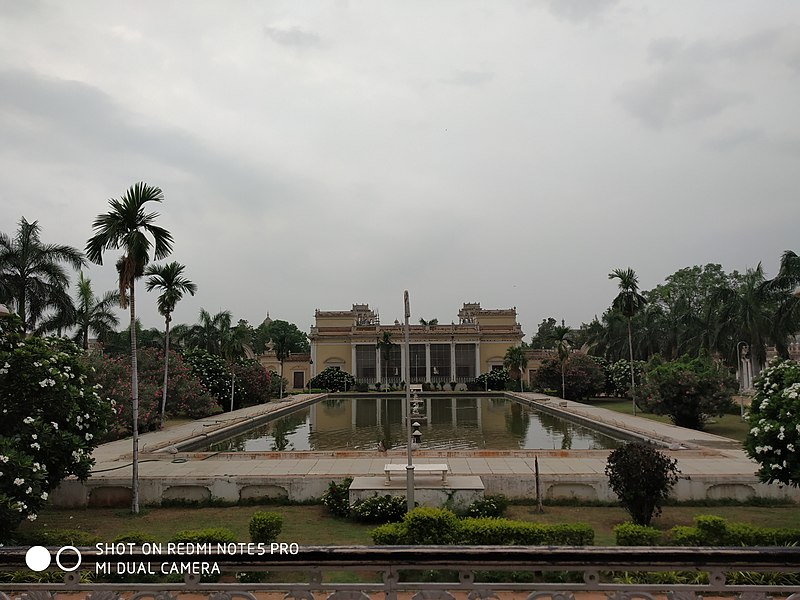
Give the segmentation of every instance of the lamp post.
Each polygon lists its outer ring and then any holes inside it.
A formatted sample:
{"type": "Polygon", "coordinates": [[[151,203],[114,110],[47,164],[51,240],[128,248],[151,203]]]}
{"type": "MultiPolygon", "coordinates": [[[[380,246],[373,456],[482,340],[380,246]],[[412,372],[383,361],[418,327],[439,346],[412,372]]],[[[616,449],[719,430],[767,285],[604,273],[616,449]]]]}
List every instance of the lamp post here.
{"type": "MultiPolygon", "coordinates": [[[[405,366],[407,421],[407,464],[406,468],[407,502],[407,509],[409,512],[413,510],[415,505],[414,494],[414,469],[412,455],[412,434],[411,411],[410,374],[410,367],[408,359],[405,366]]],[[[407,289],[404,292],[404,312],[405,316],[404,325],[404,340],[406,356],[409,356],[410,344],[409,323],[410,311],[409,295],[407,289]]]]}

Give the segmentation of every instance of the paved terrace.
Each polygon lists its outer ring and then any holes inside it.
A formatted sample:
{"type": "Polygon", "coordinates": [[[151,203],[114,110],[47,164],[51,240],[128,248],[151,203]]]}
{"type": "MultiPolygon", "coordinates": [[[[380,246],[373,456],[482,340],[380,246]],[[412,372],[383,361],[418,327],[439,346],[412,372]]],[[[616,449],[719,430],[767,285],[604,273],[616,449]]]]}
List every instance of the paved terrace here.
{"type": "MultiPolygon", "coordinates": [[[[405,449],[384,453],[364,451],[229,453],[214,452],[181,452],[177,448],[183,443],[224,431],[232,431],[319,400],[322,396],[308,394],[202,419],[140,436],[140,491],[143,503],[159,503],[161,499],[202,501],[216,498],[232,501],[279,496],[300,500],[321,496],[330,481],[352,476],[375,476],[376,490],[404,490],[405,480],[381,489],[385,463],[406,463],[405,449]]],[[[677,459],[681,477],[675,492],[679,499],[770,497],[800,499],[800,490],[759,483],[754,475],[756,467],[734,440],[611,411],[607,409],[532,393],[508,395],[549,412],[610,429],[622,430],[659,441],[664,447],[664,452],[677,459]]],[[[534,463],[538,460],[544,498],[565,497],[605,500],[614,500],[604,472],[608,450],[414,451],[414,463],[448,463],[450,470],[449,485],[457,487],[459,476],[480,476],[487,493],[503,493],[511,497],[533,497],[535,488],[534,463]]],[[[93,452],[96,462],[92,477],[84,484],[68,480],[53,495],[54,504],[68,506],[126,504],[130,489],[131,439],[104,444],[93,452]]],[[[420,485],[442,487],[422,477],[417,480],[420,485]]]]}

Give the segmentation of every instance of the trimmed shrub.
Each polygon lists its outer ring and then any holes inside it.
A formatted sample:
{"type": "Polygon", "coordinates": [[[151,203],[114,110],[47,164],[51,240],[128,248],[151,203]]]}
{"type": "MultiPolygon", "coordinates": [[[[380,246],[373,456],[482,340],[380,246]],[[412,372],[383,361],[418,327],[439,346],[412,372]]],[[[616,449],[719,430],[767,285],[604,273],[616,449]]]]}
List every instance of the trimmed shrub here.
{"type": "Polygon", "coordinates": [[[351,505],[350,510],[350,517],[357,521],[367,523],[384,523],[397,522],[402,520],[407,510],[407,502],[405,496],[394,496],[388,495],[380,496],[376,495],[358,500],[351,505]]]}
{"type": "Polygon", "coordinates": [[[404,515],[403,522],[406,528],[406,538],[408,544],[417,545],[444,545],[457,543],[459,539],[460,522],[454,513],[446,509],[426,507],[418,507],[404,515]]]}
{"type": "Polygon", "coordinates": [[[270,543],[275,541],[281,532],[283,523],[283,517],[277,513],[260,511],[253,514],[249,523],[249,529],[251,541],[255,543],[270,543]]]}
{"type": "Polygon", "coordinates": [[[210,528],[191,530],[183,530],[176,533],[170,541],[174,542],[193,543],[237,543],[238,540],[235,534],[229,529],[222,527],[210,528]]]}
{"type": "MultiPolygon", "coordinates": [[[[566,399],[575,400],[582,400],[598,394],[604,390],[606,378],[602,366],[591,356],[578,352],[572,352],[566,362],[564,373],[564,392],[566,399]]],[[[535,375],[535,386],[544,389],[557,389],[560,396],[562,387],[562,368],[561,363],[557,358],[543,360],[535,375]]]]}
{"type": "Polygon", "coordinates": [[[133,531],[127,533],[121,534],[115,537],[111,542],[118,543],[132,543],[136,545],[140,545],[156,541],[153,536],[140,531],[133,531]]]}
{"type": "Polygon", "coordinates": [[[659,544],[661,535],[661,531],[653,527],[640,525],[628,522],[615,526],[613,530],[616,538],[616,544],[619,546],[654,546],[659,544]]]}
{"type": "Polygon", "coordinates": [[[333,516],[344,517],[348,517],[350,513],[349,494],[349,488],[353,480],[352,478],[347,478],[338,484],[332,480],[329,484],[327,490],[322,497],[322,502],[333,516]]]}
{"type": "Polygon", "coordinates": [[[408,544],[407,537],[407,529],[405,523],[387,523],[376,528],[370,533],[374,544],[379,545],[404,545],[408,544]]]}
{"type": "Polygon", "coordinates": [[[498,495],[490,495],[475,501],[468,506],[466,510],[466,516],[475,518],[486,517],[501,517],[505,512],[508,506],[508,500],[503,494],[498,495]]]}
{"type": "Polygon", "coordinates": [[[100,537],[84,531],[65,529],[55,529],[55,530],[39,532],[35,535],[41,545],[50,546],[92,546],[101,541],[100,537]]]}
{"type": "Polygon", "coordinates": [[[670,532],[671,540],[674,545],[687,546],[791,546],[800,545],[800,529],[784,528],[763,528],[741,523],[728,523],[725,519],[710,515],[697,515],[695,519],[695,527],[676,526],[670,532]]]}
{"type": "Polygon", "coordinates": [[[494,518],[464,518],[461,523],[459,544],[488,545],[555,545],[578,546],[594,545],[594,531],[590,526],[582,524],[567,524],[551,525],[545,524],[494,518]]]}
{"type": "Polygon", "coordinates": [[[662,504],[668,497],[678,478],[677,462],[658,451],[654,445],[642,442],[630,442],[615,450],[609,455],[605,471],[609,479],[609,485],[618,497],[622,506],[631,515],[633,522],[639,525],[648,525],[653,517],[660,514],[662,504]]]}
{"type": "Polygon", "coordinates": [[[311,388],[318,388],[330,391],[352,391],[355,386],[355,378],[350,374],[340,369],[332,367],[327,367],[308,382],[311,388]]]}

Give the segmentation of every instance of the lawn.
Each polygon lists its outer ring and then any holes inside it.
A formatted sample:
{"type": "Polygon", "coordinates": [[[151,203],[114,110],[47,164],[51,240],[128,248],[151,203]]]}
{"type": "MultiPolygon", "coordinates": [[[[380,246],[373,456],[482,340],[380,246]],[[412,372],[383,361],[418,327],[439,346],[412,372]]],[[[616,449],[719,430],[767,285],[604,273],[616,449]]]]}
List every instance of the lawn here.
{"type": "MultiPolygon", "coordinates": [[[[742,421],[740,415],[727,414],[720,417],[712,417],[703,431],[713,434],[743,442],[749,430],[749,426],[746,421],[742,421]]],[[[617,398],[592,398],[589,402],[590,404],[625,414],[632,414],[632,404],[630,400],[617,398]]],[[[665,423],[671,423],[668,416],[651,414],[643,412],[637,408],[637,416],[665,423]]]]}
{"type": "MultiPolygon", "coordinates": [[[[97,535],[104,542],[109,542],[121,534],[135,531],[145,533],[156,541],[167,541],[179,530],[223,526],[232,530],[241,541],[249,541],[248,524],[253,512],[264,510],[279,513],[284,517],[284,527],[278,541],[303,545],[371,545],[370,532],[374,526],[355,523],[330,516],[322,505],[301,506],[243,506],[196,508],[149,508],[136,518],[123,509],[47,510],[41,512],[37,521],[22,526],[27,533],[57,529],[77,529],[97,535]]],[[[733,521],[768,527],[783,527],[800,528],[800,513],[795,506],[727,506],[703,507],[682,505],[665,507],[662,515],[653,522],[654,526],[666,530],[676,525],[691,525],[695,514],[714,514],[733,521]]],[[[537,513],[535,507],[527,505],[512,505],[507,512],[507,518],[555,524],[580,522],[588,524],[595,529],[595,545],[614,545],[613,527],[629,519],[624,510],[618,507],[572,506],[546,506],[543,514],[537,513]]]]}

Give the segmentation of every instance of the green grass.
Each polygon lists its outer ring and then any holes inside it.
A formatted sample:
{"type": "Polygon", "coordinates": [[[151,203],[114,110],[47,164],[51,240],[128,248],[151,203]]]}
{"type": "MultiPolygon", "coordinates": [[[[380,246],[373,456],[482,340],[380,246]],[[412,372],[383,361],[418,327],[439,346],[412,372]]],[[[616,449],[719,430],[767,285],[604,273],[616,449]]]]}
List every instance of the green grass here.
{"type": "MultiPolygon", "coordinates": [[[[104,542],[109,542],[122,533],[138,531],[153,537],[155,541],[167,541],[179,530],[223,526],[232,530],[241,541],[249,541],[248,523],[253,513],[258,510],[267,510],[281,514],[284,518],[284,526],[278,541],[303,545],[371,545],[369,533],[374,527],[331,517],[322,505],[297,506],[174,508],[149,508],[137,517],[121,509],[47,510],[41,512],[37,521],[21,526],[27,535],[33,535],[37,532],[58,529],[77,529],[97,535],[104,542]]],[[[733,521],[768,527],[789,527],[800,528],[800,512],[796,505],[780,506],[693,506],[682,505],[665,507],[661,516],[653,521],[653,525],[665,531],[676,525],[691,525],[696,514],[713,514],[733,521]]],[[[607,506],[546,506],[543,514],[537,513],[534,505],[511,505],[506,514],[507,518],[552,524],[583,522],[595,529],[595,545],[614,545],[613,526],[629,520],[627,513],[619,507],[607,506]]]]}
{"type": "MultiPolygon", "coordinates": [[[[746,421],[742,421],[740,415],[727,414],[720,417],[712,417],[705,427],[705,432],[743,442],[749,430],[749,426],[746,421]]],[[[591,398],[590,404],[625,414],[632,414],[632,404],[630,400],[615,398],[591,398]]],[[[637,408],[637,416],[664,423],[671,423],[670,417],[663,415],[657,415],[643,412],[637,408]]]]}

